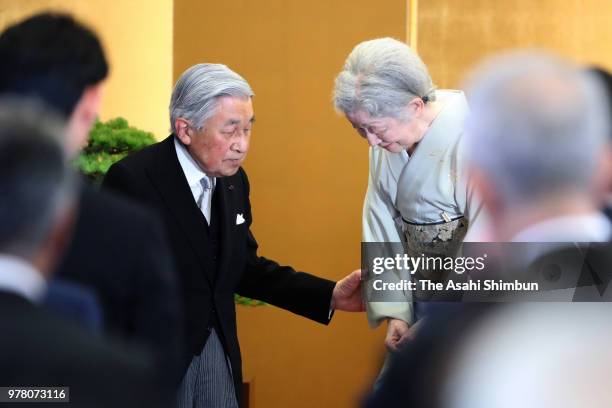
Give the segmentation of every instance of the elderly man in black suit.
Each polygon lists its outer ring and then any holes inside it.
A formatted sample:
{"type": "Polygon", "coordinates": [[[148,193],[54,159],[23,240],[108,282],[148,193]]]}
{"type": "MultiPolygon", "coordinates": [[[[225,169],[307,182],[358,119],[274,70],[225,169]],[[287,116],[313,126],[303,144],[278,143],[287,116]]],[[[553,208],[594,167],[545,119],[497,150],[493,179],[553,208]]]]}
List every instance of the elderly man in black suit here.
{"type": "MultiPolygon", "coordinates": [[[[101,192],[86,183],[82,183],[78,204],[78,211],[73,239],[58,268],[57,276],[65,280],[87,286],[95,291],[102,305],[105,332],[114,334],[130,342],[147,346],[156,351],[165,372],[177,374],[173,381],[179,381],[175,362],[179,359],[182,327],[175,273],[162,227],[144,208],[107,192],[101,192]]],[[[99,111],[103,84],[108,72],[108,65],[101,44],[94,33],[68,15],[44,13],[26,19],[7,28],[0,36],[0,95],[14,95],[39,99],[61,114],[67,122],[67,130],[64,134],[63,143],[68,155],[73,158],[87,141],[89,131],[99,111]]]]}
{"type": "Polygon", "coordinates": [[[329,323],[332,309],[352,311],[362,310],[359,280],[360,272],[356,271],[337,283],[282,266],[257,254],[258,245],[251,231],[252,216],[249,198],[250,188],[246,173],[241,165],[247,154],[254,120],[251,86],[240,76],[222,64],[198,64],[187,70],[177,82],[172,95],[170,113],[173,134],[163,141],[134,154],[111,167],[104,182],[105,186],[125,193],[157,209],[163,216],[182,280],[190,364],[179,395],[179,406],[200,407],[216,406],[235,407],[240,400],[241,374],[241,360],[237,337],[234,293],[262,300],[324,324],[329,323]]]}

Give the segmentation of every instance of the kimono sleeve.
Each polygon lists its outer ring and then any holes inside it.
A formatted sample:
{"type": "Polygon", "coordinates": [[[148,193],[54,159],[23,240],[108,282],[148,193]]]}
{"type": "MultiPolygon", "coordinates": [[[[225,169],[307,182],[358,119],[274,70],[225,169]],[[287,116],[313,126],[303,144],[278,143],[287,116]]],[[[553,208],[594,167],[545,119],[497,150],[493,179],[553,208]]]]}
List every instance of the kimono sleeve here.
{"type": "MultiPolygon", "coordinates": [[[[403,242],[402,235],[397,225],[401,220],[401,216],[395,205],[395,200],[397,188],[397,179],[394,175],[387,156],[389,153],[377,147],[371,147],[369,157],[369,171],[368,186],[364,202],[362,218],[362,241],[379,243],[387,247],[383,251],[390,254],[396,252],[399,243],[403,242]]],[[[407,300],[399,302],[372,302],[368,300],[368,285],[366,285],[366,310],[370,327],[376,327],[383,321],[389,318],[400,319],[410,324],[413,320],[413,310],[412,297],[410,293],[405,294],[407,300]]],[[[399,282],[403,279],[410,279],[409,274],[402,276],[394,271],[384,278],[386,282],[399,282]]]]}

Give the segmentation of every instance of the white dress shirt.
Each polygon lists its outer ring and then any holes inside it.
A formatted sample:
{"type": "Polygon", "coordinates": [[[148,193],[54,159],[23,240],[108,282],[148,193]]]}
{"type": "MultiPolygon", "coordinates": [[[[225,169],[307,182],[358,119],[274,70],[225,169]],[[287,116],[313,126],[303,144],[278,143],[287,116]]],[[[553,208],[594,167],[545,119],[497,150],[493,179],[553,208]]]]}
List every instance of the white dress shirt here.
{"type": "MultiPolygon", "coordinates": [[[[532,245],[524,248],[522,259],[518,259],[519,265],[529,265],[538,258],[548,253],[566,248],[574,243],[587,242],[606,242],[611,239],[612,227],[608,219],[601,213],[596,212],[587,214],[560,216],[541,221],[519,231],[510,241],[515,242],[540,243],[539,245],[532,245]]],[[[580,275],[572,272],[568,275],[576,281],[568,281],[568,289],[560,289],[534,293],[534,300],[543,301],[571,301],[574,297],[580,275]]],[[[563,266],[570,271],[581,270],[582,258],[578,264],[569,263],[563,266]]]]}
{"type": "Polygon", "coordinates": [[[29,300],[34,303],[40,302],[46,292],[46,282],[42,275],[35,269],[33,265],[22,259],[14,256],[1,254],[0,257],[0,290],[17,294],[29,300]]]}
{"type": "Polygon", "coordinates": [[[208,223],[210,223],[212,199],[212,197],[216,183],[216,178],[208,176],[199,166],[191,156],[183,145],[175,138],[174,141],[177,157],[187,180],[195,201],[198,202],[202,194],[204,193],[201,206],[200,208],[208,223]],[[202,178],[208,178],[211,187],[208,191],[204,191],[201,182],[202,178]]]}
{"type": "Polygon", "coordinates": [[[612,231],[612,227],[609,221],[602,213],[597,212],[593,213],[580,215],[571,215],[552,218],[532,225],[522,230],[513,237],[511,241],[516,242],[605,242],[611,239],[612,231]]]}

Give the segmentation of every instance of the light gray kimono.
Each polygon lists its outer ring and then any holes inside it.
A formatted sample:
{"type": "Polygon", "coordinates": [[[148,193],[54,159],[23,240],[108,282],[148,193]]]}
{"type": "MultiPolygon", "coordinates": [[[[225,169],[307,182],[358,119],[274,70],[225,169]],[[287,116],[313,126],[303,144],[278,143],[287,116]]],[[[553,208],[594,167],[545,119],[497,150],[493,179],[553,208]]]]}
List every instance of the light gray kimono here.
{"type": "MultiPolygon", "coordinates": [[[[436,92],[437,99],[444,104],[442,109],[410,157],[407,152],[392,153],[378,147],[370,147],[370,170],[368,186],[363,211],[363,242],[388,242],[390,254],[397,253],[398,243],[406,243],[408,255],[418,256],[422,253],[452,254],[466,235],[468,224],[473,224],[478,207],[469,190],[464,165],[461,141],[464,122],[469,112],[467,101],[462,91],[445,90],[436,92]]],[[[411,324],[414,319],[412,296],[407,291],[403,302],[367,302],[368,318],[371,326],[376,326],[387,317],[401,319],[411,324]]],[[[411,278],[406,271],[393,271],[393,277],[385,277],[386,283],[411,278]]]]}

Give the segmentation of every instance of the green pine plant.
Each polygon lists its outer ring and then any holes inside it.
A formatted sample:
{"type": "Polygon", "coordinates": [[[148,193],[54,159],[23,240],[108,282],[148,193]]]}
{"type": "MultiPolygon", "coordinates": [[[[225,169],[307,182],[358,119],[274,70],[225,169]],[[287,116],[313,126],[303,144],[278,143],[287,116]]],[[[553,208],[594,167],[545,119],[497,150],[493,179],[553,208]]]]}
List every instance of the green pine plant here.
{"type": "Polygon", "coordinates": [[[120,160],[129,154],[155,142],[154,134],[129,126],[126,119],[120,117],[104,122],[96,121],[90,133],[89,142],[76,159],[76,165],[86,177],[95,184],[99,185],[111,165],[120,160]]]}
{"type": "Polygon", "coordinates": [[[239,294],[234,294],[234,299],[236,304],[246,306],[253,307],[262,306],[266,306],[267,304],[265,302],[238,295],[239,294]]]}

